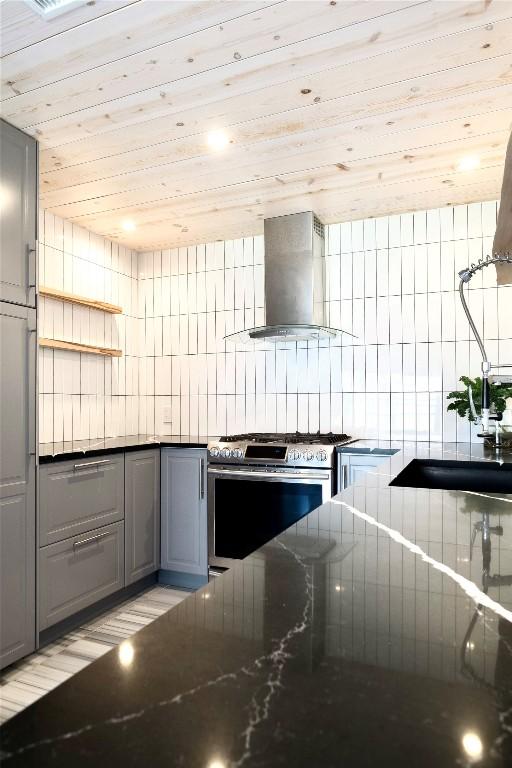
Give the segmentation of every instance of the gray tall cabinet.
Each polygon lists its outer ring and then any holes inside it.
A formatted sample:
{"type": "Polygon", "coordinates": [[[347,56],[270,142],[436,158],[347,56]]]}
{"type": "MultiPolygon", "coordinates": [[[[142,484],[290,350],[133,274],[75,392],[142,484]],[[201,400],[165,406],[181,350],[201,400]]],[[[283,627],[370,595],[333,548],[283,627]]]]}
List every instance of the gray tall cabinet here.
{"type": "Polygon", "coordinates": [[[37,144],[33,139],[7,123],[0,121],[0,177],[2,192],[2,208],[0,217],[0,667],[4,667],[35,649],[35,511],[36,507],[37,413],[36,368],[37,348],[36,301],[37,186],[37,144]]]}
{"type": "Polygon", "coordinates": [[[35,307],[36,295],[36,251],[37,229],[37,144],[35,140],[4,121],[0,121],[0,173],[2,192],[2,204],[0,225],[0,301],[35,307]]]}

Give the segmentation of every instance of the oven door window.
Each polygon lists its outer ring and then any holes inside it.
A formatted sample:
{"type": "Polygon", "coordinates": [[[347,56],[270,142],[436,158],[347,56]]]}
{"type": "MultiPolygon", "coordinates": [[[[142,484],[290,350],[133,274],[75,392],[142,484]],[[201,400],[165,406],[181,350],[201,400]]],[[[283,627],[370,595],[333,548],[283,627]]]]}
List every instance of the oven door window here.
{"type": "Polygon", "coordinates": [[[322,483],[314,484],[295,482],[275,482],[254,480],[215,478],[215,556],[220,557],[240,559],[248,555],[322,504],[322,483]]]}

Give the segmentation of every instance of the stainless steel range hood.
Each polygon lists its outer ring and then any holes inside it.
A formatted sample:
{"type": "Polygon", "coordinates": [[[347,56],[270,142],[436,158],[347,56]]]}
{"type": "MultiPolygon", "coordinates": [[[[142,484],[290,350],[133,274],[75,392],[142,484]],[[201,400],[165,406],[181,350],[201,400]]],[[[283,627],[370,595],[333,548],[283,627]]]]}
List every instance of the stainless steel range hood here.
{"type": "Polygon", "coordinates": [[[324,226],[312,211],[265,219],[264,223],[265,271],[265,325],[229,335],[224,338],[243,342],[256,341],[288,341],[293,342],[306,340],[331,339],[343,332],[339,329],[331,328],[326,325],[325,276],[325,241],[324,226]]]}

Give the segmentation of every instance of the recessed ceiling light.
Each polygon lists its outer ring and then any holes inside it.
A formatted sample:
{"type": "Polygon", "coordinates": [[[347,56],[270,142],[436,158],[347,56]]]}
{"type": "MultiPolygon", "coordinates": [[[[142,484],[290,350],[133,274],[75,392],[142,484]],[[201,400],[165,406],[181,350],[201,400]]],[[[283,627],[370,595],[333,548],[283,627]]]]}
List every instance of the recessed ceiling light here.
{"type": "Polygon", "coordinates": [[[207,138],[207,142],[209,147],[214,150],[217,151],[224,149],[229,143],[229,139],[225,131],[221,130],[213,130],[208,133],[207,138]]]}
{"type": "Polygon", "coordinates": [[[480,165],[480,161],[479,157],[470,155],[468,156],[462,157],[457,166],[458,171],[464,172],[473,170],[477,169],[480,165]]]}
{"type": "Polygon", "coordinates": [[[131,232],[135,230],[136,226],[134,222],[130,219],[127,219],[122,222],[122,228],[127,232],[131,232]]]}

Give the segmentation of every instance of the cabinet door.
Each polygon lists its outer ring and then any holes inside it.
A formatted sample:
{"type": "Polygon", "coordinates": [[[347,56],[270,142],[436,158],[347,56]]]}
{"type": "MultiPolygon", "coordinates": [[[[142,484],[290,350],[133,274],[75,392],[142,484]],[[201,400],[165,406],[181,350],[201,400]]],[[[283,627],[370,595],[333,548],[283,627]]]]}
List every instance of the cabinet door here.
{"type": "Polygon", "coordinates": [[[153,449],[136,452],[126,452],[125,457],[125,581],[128,585],[156,571],[159,567],[160,551],[160,449],[153,449]]]}
{"type": "Polygon", "coordinates": [[[76,537],[40,548],[39,553],[39,629],[43,630],[54,624],[95,603],[122,588],[124,584],[124,522],[117,522],[76,537]]]}
{"type": "Polygon", "coordinates": [[[198,583],[207,581],[208,575],[207,540],[207,511],[205,494],[206,476],[206,451],[202,449],[179,449],[162,449],[161,518],[162,527],[161,568],[167,570],[199,577],[198,583]]]}
{"type": "Polygon", "coordinates": [[[108,454],[101,456],[46,464],[41,467],[39,473],[39,545],[44,546],[123,519],[124,515],[124,454],[108,454]]]}
{"type": "Polygon", "coordinates": [[[2,180],[2,200],[0,238],[0,300],[24,305],[35,306],[37,214],[37,142],[31,137],[4,121],[0,121],[0,176],[2,180]]]}
{"type": "Polygon", "coordinates": [[[35,358],[36,352],[35,311],[0,302],[0,345],[2,362],[0,369],[0,667],[6,666],[32,651],[35,646],[35,400],[35,358]]]}
{"type": "Polygon", "coordinates": [[[338,461],[338,492],[357,482],[360,477],[368,471],[382,463],[388,456],[365,454],[352,455],[346,454],[339,454],[338,461]]]}

